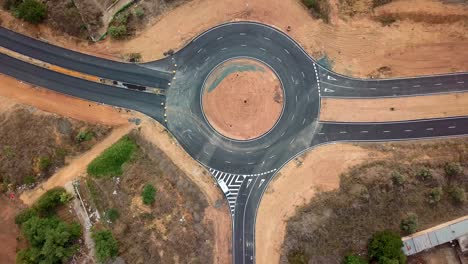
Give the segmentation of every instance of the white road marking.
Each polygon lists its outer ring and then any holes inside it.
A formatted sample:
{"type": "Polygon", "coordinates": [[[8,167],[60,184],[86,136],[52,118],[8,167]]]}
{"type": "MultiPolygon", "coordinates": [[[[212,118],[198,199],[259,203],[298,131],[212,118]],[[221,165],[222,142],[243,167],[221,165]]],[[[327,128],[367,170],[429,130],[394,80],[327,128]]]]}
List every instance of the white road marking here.
{"type": "Polygon", "coordinates": [[[279,62],[283,62],[282,61],[280,58],[276,57],[276,58],[279,62]]]}
{"type": "Polygon", "coordinates": [[[433,85],[438,86],[442,85],[442,83],[441,83],[437,83],[433,85]]]}
{"type": "Polygon", "coordinates": [[[288,50],[286,49],[283,50],[288,54],[290,54],[288,50]]]}
{"type": "Polygon", "coordinates": [[[232,163],[229,161],[225,161],[225,163],[232,163]]]}
{"type": "Polygon", "coordinates": [[[246,47],[248,45],[242,44],[241,45],[242,47],[246,47]]]}
{"type": "Polygon", "coordinates": [[[268,158],[271,159],[275,157],[277,155],[273,155],[268,158]]]}
{"type": "Polygon", "coordinates": [[[225,47],[220,50],[227,50],[227,48],[225,47]]]}
{"type": "Polygon", "coordinates": [[[292,120],[294,120],[295,115],[294,113],[291,119],[292,120]]]}
{"type": "Polygon", "coordinates": [[[392,89],[396,89],[400,88],[395,86],[393,87],[392,88],[392,89]]]}
{"type": "Polygon", "coordinates": [[[284,130],[280,136],[281,138],[285,133],[285,132],[284,130]]]}
{"type": "Polygon", "coordinates": [[[411,132],[413,130],[403,130],[406,132],[411,132]]]}
{"type": "Polygon", "coordinates": [[[290,141],[289,145],[291,145],[295,140],[295,138],[294,138],[290,141]]]}
{"type": "Polygon", "coordinates": [[[420,85],[413,85],[413,87],[420,87],[420,85]]]}
{"type": "Polygon", "coordinates": [[[344,131],[340,131],[340,134],[346,134],[348,132],[344,131]]]}
{"type": "Polygon", "coordinates": [[[388,131],[383,131],[383,133],[390,133],[392,131],[390,131],[386,130],[388,131]]]}
{"type": "Polygon", "coordinates": [[[304,117],[302,124],[303,125],[305,123],[306,119],[304,117]]]}
{"type": "Polygon", "coordinates": [[[371,90],[376,90],[378,88],[368,88],[371,90]]]}
{"type": "Polygon", "coordinates": [[[333,93],[334,91],[334,90],[326,88],[325,87],[324,92],[326,92],[333,93]]]}
{"type": "Polygon", "coordinates": [[[335,78],[328,75],[327,76],[328,81],[329,80],[335,81],[338,79],[335,79],[335,78]]]}
{"type": "Polygon", "coordinates": [[[220,40],[224,37],[220,36],[222,37],[218,37],[217,40],[220,40]]]}
{"type": "Polygon", "coordinates": [[[210,154],[204,150],[203,151],[204,153],[208,155],[210,154]]]}
{"type": "Polygon", "coordinates": [[[250,162],[247,164],[252,165],[254,164],[254,162],[250,162]]]}
{"type": "Polygon", "coordinates": [[[265,51],[267,50],[263,48],[259,48],[260,50],[265,51]]]}
{"type": "Polygon", "coordinates": [[[203,49],[199,49],[197,52],[197,54],[201,52],[203,49]]]}
{"type": "Polygon", "coordinates": [[[362,133],[368,133],[368,131],[359,131],[362,133]]]}
{"type": "Polygon", "coordinates": [[[260,183],[259,184],[258,188],[260,188],[260,186],[264,183],[265,179],[261,179],[260,183]]]}
{"type": "Polygon", "coordinates": [[[303,77],[304,79],[305,77],[305,76],[304,72],[301,72],[301,73],[303,77]]]}
{"type": "Polygon", "coordinates": [[[298,99],[297,95],[296,94],[295,99],[296,103],[298,99]]]}
{"type": "Polygon", "coordinates": [[[460,84],[463,84],[465,82],[463,81],[460,81],[456,83],[460,84]]]}
{"type": "Polygon", "coordinates": [[[247,186],[246,187],[248,188],[252,180],[253,179],[249,179],[247,183],[247,186]]]}
{"type": "Polygon", "coordinates": [[[431,131],[435,129],[432,128],[428,128],[425,130],[431,131]]]}
{"type": "Polygon", "coordinates": [[[240,35],[246,35],[246,33],[240,33],[240,35]]]}
{"type": "Polygon", "coordinates": [[[266,37],[263,37],[264,39],[270,41],[270,39],[266,37]]]}
{"type": "Polygon", "coordinates": [[[207,57],[205,60],[205,63],[209,58],[211,57],[207,57]]]}
{"type": "Polygon", "coordinates": [[[450,126],[447,128],[452,129],[456,128],[456,126],[450,126]]]}

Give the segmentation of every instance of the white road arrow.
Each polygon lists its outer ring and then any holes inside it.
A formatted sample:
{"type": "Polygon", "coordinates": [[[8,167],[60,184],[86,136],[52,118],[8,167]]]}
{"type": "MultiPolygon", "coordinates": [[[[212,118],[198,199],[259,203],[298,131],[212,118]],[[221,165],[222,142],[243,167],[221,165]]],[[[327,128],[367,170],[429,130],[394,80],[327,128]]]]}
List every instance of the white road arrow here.
{"type": "Polygon", "coordinates": [[[258,187],[259,189],[263,183],[264,183],[265,179],[261,179],[260,183],[258,187]]]}
{"type": "Polygon", "coordinates": [[[338,79],[335,79],[335,78],[328,75],[327,74],[327,79],[330,80],[336,81],[338,79]]]}
{"type": "Polygon", "coordinates": [[[247,183],[247,189],[250,184],[252,180],[253,179],[249,179],[247,183]]]}
{"type": "Polygon", "coordinates": [[[334,91],[334,90],[326,88],[325,87],[324,92],[333,93],[334,91]]]}

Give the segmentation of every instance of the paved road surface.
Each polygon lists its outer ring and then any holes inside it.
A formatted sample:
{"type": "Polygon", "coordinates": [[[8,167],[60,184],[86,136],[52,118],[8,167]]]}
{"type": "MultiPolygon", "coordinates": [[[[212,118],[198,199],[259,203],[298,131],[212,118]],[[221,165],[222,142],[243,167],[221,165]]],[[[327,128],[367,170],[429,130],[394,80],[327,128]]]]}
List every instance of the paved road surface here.
{"type": "Polygon", "coordinates": [[[369,98],[420,95],[466,91],[468,87],[468,73],[462,73],[399,79],[377,80],[366,80],[350,78],[330,71],[320,66],[292,39],[285,34],[267,25],[249,22],[237,22],[219,25],[203,33],[171,57],[164,60],[142,64],[125,64],[92,57],[43,43],[0,28],[0,45],[31,57],[53,64],[105,78],[129,83],[166,89],[166,96],[140,92],[93,83],[37,67],[4,55],[0,55],[0,71],[19,79],[63,93],[102,103],[124,107],[143,112],[167,126],[187,152],[196,160],[207,167],[215,178],[226,182],[231,191],[227,198],[231,211],[233,223],[233,263],[253,263],[255,259],[255,220],[258,206],[266,187],[282,166],[301,153],[319,145],[342,141],[380,141],[401,140],[468,135],[468,117],[381,123],[340,123],[322,122],[318,120],[321,97],[369,98]],[[227,138],[215,132],[207,122],[201,110],[200,93],[204,80],[213,68],[227,60],[240,57],[258,60],[270,66],[281,80],[285,93],[285,105],[283,114],[277,124],[268,134],[250,141],[238,141],[227,138]],[[167,114],[167,124],[163,123],[165,114],[167,114]],[[165,102],[167,111],[160,105],[165,102]]]}

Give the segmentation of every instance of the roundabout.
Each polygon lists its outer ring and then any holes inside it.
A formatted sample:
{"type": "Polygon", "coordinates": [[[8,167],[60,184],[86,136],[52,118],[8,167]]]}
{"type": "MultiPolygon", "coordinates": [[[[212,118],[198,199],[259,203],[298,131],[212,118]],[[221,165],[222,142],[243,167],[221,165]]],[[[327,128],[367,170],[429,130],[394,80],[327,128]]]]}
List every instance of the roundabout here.
{"type": "Polygon", "coordinates": [[[212,70],[203,84],[203,92],[201,93],[202,111],[209,124],[220,134],[228,138],[235,140],[252,140],[261,137],[270,131],[275,125],[280,118],[284,108],[284,91],[280,80],[271,68],[262,62],[250,59],[239,59],[226,60],[212,70]]]}

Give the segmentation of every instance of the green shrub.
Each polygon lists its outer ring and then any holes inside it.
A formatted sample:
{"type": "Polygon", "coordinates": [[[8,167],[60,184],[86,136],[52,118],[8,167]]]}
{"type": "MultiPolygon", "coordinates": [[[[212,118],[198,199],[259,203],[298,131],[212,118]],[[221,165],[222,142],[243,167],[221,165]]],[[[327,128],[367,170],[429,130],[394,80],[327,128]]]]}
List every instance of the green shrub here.
{"type": "Polygon", "coordinates": [[[433,179],[433,175],[431,170],[429,168],[423,167],[422,168],[421,167],[417,173],[417,177],[421,178],[424,181],[432,180],[433,179]]]}
{"type": "Polygon", "coordinates": [[[104,262],[116,256],[117,256],[118,250],[118,245],[110,230],[103,230],[101,231],[93,232],[92,237],[95,243],[96,255],[97,258],[100,263],[104,262]]]}
{"type": "Polygon", "coordinates": [[[41,156],[39,159],[39,167],[40,171],[44,172],[45,171],[50,167],[51,163],[51,161],[49,157],[45,156],[41,156]]]}
{"type": "Polygon", "coordinates": [[[129,62],[140,62],[140,61],[142,57],[140,53],[129,53],[125,55],[124,54],[124,59],[129,62]]]}
{"type": "Polygon", "coordinates": [[[369,244],[368,253],[370,260],[374,260],[381,264],[384,263],[395,263],[402,264],[406,263],[406,257],[402,251],[403,243],[399,235],[391,231],[382,231],[375,233],[369,244]]]}
{"type": "Polygon", "coordinates": [[[448,177],[454,177],[458,176],[462,173],[463,169],[459,163],[451,162],[449,163],[447,163],[444,168],[445,172],[448,177]]]}
{"type": "Polygon", "coordinates": [[[123,164],[129,161],[136,148],[135,142],[126,135],[113,145],[107,149],[102,153],[88,165],[87,170],[88,174],[97,178],[104,177],[120,176],[123,173],[122,168],[123,164]]]}
{"type": "Polygon", "coordinates": [[[91,140],[93,138],[94,134],[92,131],[80,131],[76,137],[76,141],[79,143],[91,140]]]}
{"type": "Polygon", "coordinates": [[[125,25],[122,25],[118,26],[110,26],[108,30],[108,32],[113,39],[121,39],[125,37],[127,33],[127,29],[125,25]]]}
{"type": "Polygon", "coordinates": [[[22,225],[23,223],[27,221],[34,216],[37,216],[37,212],[34,209],[30,208],[26,208],[16,215],[15,219],[15,223],[18,225],[22,225]]]}
{"type": "Polygon", "coordinates": [[[144,15],[145,14],[143,9],[141,8],[137,8],[135,11],[135,15],[139,18],[141,19],[144,15]]]}
{"type": "Polygon", "coordinates": [[[146,184],[143,189],[142,194],[142,199],[144,204],[149,205],[153,204],[155,200],[155,196],[156,190],[151,184],[146,184]]]}
{"type": "Polygon", "coordinates": [[[379,6],[387,4],[393,1],[391,0],[373,0],[373,6],[374,8],[379,6]]]}
{"type": "Polygon", "coordinates": [[[464,189],[461,187],[455,186],[451,188],[449,193],[452,199],[457,203],[461,204],[465,203],[467,199],[466,197],[466,193],[464,189]]]}
{"type": "Polygon", "coordinates": [[[14,15],[19,18],[23,19],[28,22],[35,24],[37,24],[43,21],[46,17],[47,8],[44,4],[38,1],[34,0],[24,0],[16,7],[13,10],[14,15]]]}
{"type": "Polygon", "coordinates": [[[323,19],[324,22],[328,23],[329,21],[330,5],[328,1],[329,0],[302,0],[303,4],[310,10],[315,17],[323,19]]]}
{"type": "Polygon", "coordinates": [[[346,264],[367,264],[368,262],[359,256],[355,255],[349,255],[345,256],[343,263],[346,264]]]}
{"type": "Polygon", "coordinates": [[[106,217],[109,221],[114,222],[120,217],[120,215],[117,209],[113,208],[112,208],[108,210],[107,210],[105,214],[106,217]]]}
{"type": "Polygon", "coordinates": [[[68,224],[55,217],[41,218],[34,216],[22,224],[21,229],[23,234],[28,241],[30,247],[20,251],[17,255],[17,263],[66,263],[69,258],[74,255],[78,248],[75,242],[81,235],[81,228],[79,224],[74,223],[68,224]]]}
{"type": "Polygon", "coordinates": [[[114,23],[118,25],[126,25],[131,14],[132,13],[126,12],[128,11],[125,11],[121,12],[116,15],[115,16],[113,20],[114,23]]]}
{"type": "Polygon", "coordinates": [[[49,214],[53,213],[56,207],[65,203],[62,200],[62,195],[67,192],[64,188],[60,187],[56,187],[50,190],[49,190],[45,193],[37,200],[33,206],[33,207],[38,213],[43,214],[49,214]]]}
{"type": "Polygon", "coordinates": [[[36,181],[35,177],[30,175],[29,175],[25,177],[24,180],[24,184],[30,185],[35,183],[36,181]]]}
{"type": "Polygon", "coordinates": [[[288,263],[293,264],[307,264],[309,260],[309,258],[305,252],[303,251],[305,250],[297,249],[289,252],[287,256],[288,262],[288,263]]]}
{"type": "Polygon", "coordinates": [[[398,172],[397,171],[393,171],[395,172],[392,172],[391,177],[394,185],[396,185],[400,186],[404,185],[404,184],[406,180],[404,176],[398,172]]]}
{"type": "Polygon", "coordinates": [[[400,224],[400,228],[403,232],[407,234],[411,234],[416,232],[418,227],[418,218],[416,214],[410,214],[407,218],[403,219],[400,224]]]}
{"type": "Polygon", "coordinates": [[[437,188],[433,188],[429,194],[429,202],[430,204],[434,204],[438,203],[441,199],[443,192],[441,187],[435,187],[437,188]]]}

